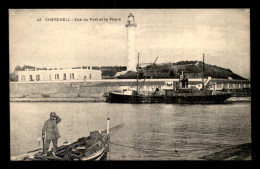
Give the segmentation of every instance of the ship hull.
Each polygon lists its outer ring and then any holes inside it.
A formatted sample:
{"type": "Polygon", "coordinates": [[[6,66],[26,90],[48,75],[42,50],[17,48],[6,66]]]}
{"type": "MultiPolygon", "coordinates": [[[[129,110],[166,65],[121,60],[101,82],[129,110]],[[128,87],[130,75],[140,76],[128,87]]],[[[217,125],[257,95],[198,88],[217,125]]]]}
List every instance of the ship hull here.
{"type": "Polygon", "coordinates": [[[217,95],[199,96],[169,96],[165,97],[165,103],[170,103],[187,104],[213,104],[224,103],[227,99],[231,97],[231,94],[219,94],[221,95],[217,95]]]}
{"type": "Polygon", "coordinates": [[[168,103],[188,104],[213,104],[224,103],[230,96],[231,98],[231,94],[224,94],[212,95],[192,96],[155,96],[131,95],[125,95],[111,92],[110,91],[109,96],[107,101],[111,103],[132,103],[136,104],[149,103],[168,103]]]}
{"type": "Polygon", "coordinates": [[[136,95],[129,95],[119,94],[111,92],[110,91],[108,98],[108,102],[113,103],[132,103],[136,104],[149,103],[164,103],[165,101],[165,97],[163,96],[152,96],[136,95]]]}

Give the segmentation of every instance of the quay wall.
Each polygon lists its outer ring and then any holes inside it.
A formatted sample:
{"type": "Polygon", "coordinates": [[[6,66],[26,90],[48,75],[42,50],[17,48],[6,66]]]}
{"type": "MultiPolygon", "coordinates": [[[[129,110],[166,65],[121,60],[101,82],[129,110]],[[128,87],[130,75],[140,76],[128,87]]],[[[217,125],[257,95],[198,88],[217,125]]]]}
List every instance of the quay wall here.
{"type": "MultiPolygon", "coordinates": [[[[105,96],[103,95],[111,91],[118,90],[120,89],[120,86],[136,86],[136,79],[121,79],[119,80],[104,80],[82,81],[60,82],[10,82],[10,98],[90,98],[94,97],[95,98],[100,98],[105,96]]],[[[149,83],[155,85],[161,85],[168,81],[171,82],[174,80],[170,79],[159,79],[161,80],[155,79],[157,80],[147,80],[146,84],[149,83]]]]}
{"type": "MultiPolygon", "coordinates": [[[[47,82],[10,82],[9,86],[10,88],[10,98],[104,98],[104,94],[106,94],[111,91],[115,90],[119,90],[121,86],[129,86],[133,87],[136,86],[136,79],[108,79],[106,80],[79,81],[47,82]]],[[[165,82],[174,82],[179,80],[177,79],[147,79],[145,83],[147,84],[156,86],[165,84],[165,82]]],[[[235,91],[237,92],[231,92],[233,97],[246,97],[251,95],[251,92],[235,91]]],[[[200,79],[194,79],[190,81],[200,81],[200,79]]]]}
{"type": "Polygon", "coordinates": [[[110,91],[119,89],[119,85],[116,83],[111,84],[111,83],[107,84],[106,82],[61,82],[59,83],[10,83],[10,98],[43,98],[45,97],[56,98],[87,97],[103,97],[103,94],[110,91]]]}

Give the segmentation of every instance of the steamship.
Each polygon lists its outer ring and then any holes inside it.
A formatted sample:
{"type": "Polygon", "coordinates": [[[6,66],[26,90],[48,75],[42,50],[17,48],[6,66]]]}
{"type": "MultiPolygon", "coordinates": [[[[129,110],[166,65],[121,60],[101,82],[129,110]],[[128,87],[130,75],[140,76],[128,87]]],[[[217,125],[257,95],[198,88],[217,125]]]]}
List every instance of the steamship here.
{"type": "MultiPolygon", "coordinates": [[[[227,99],[231,97],[231,94],[226,92],[220,92],[212,91],[204,87],[204,53],[203,56],[203,61],[202,76],[203,74],[202,83],[202,89],[200,90],[196,88],[189,88],[188,85],[188,80],[183,73],[180,76],[179,84],[180,82],[181,86],[180,88],[176,85],[175,89],[164,89],[164,94],[161,94],[161,93],[157,87],[153,93],[149,94],[144,94],[143,92],[139,91],[138,84],[138,72],[137,75],[137,89],[135,90],[119,92],[109,92],[109,94],[107,98],[107,102],[112,103],[130,103],[134,104],[147,103],[167,103],[190,104],[213,104],[224,103],[227,99]]],[[[139,64],[139,54],[138,56],[138,66],[139,64]]],[[[151,70],[153,66],[152,64],[151,68],[151,70]]],[[[157,57],[155,61],[156,61],[158,57],[157,57]]]]}
{"type": "Polygon", "coordinates": [[[225,101],[226,100],[231,97],[231,93],[224,92],[220,92],[212,91],[208,89],[204,88],[204,85],[202,85],[202,89],[200,90],[196,88],[188,88],[188,79],[184,77],[184,78],[180,80],[182,87],[180,88],[165,90],[165,94],[164,101],[166,103],[180,103],[180,104],[184,103],[190,104],[194,104],[198,103],[199,104],[224,103],[225,101]]]}
{"type": "MultiPolygon", "coordinates": [[[[158,88],[152,93],[150,94],[145,94],[142,92],[136,90],[120,92],[110,92],[106,100],[110,103],[131,103],[135,104],[146,103],[169,103],[190,104],[213,104],[224,103],[227,99],[231,97],[231,93],[223,92],[218,92],[209,90],[205,88],[202,88],[201,90],[194,88],[190,88],[186,87],[186,83],[183,87],[172,89],[164,89],[165,93],[161,94],[158,88]]],[[[185,83],[185,78],[182,80],[180,80],[180,83],[185,83]]]]}

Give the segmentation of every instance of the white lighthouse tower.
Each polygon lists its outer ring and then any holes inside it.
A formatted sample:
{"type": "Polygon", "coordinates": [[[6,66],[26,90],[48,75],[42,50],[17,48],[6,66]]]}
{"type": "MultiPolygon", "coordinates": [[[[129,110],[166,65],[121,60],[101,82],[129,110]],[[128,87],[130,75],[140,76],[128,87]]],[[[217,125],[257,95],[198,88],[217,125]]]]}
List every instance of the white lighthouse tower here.
{"type": "Polygon", "coordinates": [[[126,25],[125,25],[127,29],[127,50],[126,48],[127,54],[127,71],[136,71],[136,67],[137,65],[136,61],[135,46],[135,29],[137,25],[135,22],[134,17],[131,12],[130,15],[129,14],[128,19],[126,25]]]}

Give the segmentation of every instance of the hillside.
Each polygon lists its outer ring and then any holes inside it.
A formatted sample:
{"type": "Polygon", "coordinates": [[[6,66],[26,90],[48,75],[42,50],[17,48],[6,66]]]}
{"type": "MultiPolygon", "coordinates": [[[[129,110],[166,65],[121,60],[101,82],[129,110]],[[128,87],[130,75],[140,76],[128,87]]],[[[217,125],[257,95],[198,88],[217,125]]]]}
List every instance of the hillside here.
{"type": "MultiPolygon", "coordinates": [[[[199,61],[179,61],[181,62],[173,63],[168,63],[154,64],[152,70],[150,70],[151,66],[152,65],[148,65],[145,67],[139,67],[139,78],[144,78],[147,74],[147,78],[159,79],[160,78],[179,78],[179,77],[183,70],[183,72],[186,76],[188,78],[201,78],[202,76],[202,65],[203,63],[199,61]]],[[[130,71],[123,75],[117,76],[119,77],[114,77],[117,72],[125,71],[126,70],[126,66],[104,66],[100,67],[95,66],[91,67],[95,70],[101,70],[102,74],[102,79],[109,79],[113,78],[124,79],[136,79],[137,75],[136,76],[136,72],[132,72],[130,71]]],[[[226,79],[230,77],[234,79],[244,80],[246,79],[234,73],[229,69],[227,69],[220,67],[214,65],[204,64],[204,77],[206,77],[210,76],[213,78],[217,78],[226,79]]],[[[10,81],[17,81],[18,79],[16,72],[19,71],[27,69],[25,68],[34,69],[35,67],[27,65],[22,66],[24,67],[16,66],[16,67],[14,71],[9,75],[10,81]]],[[[48,68],[35,68],[38,70],[45,70],[48,68]]],[[[76,69],[77,67],[73,68],[76,69]]]]}
{"type": "MultiPolygon", "coordinates": [[[[151,71],[150,72],[151,65],[149,65],[143,68],[139,68],[139,78],[143,78],[146,74],[148,78],[158,79],[159,78],[179,78],[179,77],[183,70],[183,72],[186,76],[188,78],[201,78],[202,76],[202,71],[203,63],[199,61],[180,61],[182,62],[172,63],[168,63],[154,64],[154,65],[151,71]]],[[[230,77],[234,79],[244,80],[246,79],[234,73],[229,69],[227,69],[220,67],[214,65],[204,64],[204,77],[212,76],[210,77],[215,78],[228,79],[228,77],[230,77]]],[[[136,72],[128,72],[124,75],[119,76],[116,78],[121,79],[135,79],[136,77],[136,72]]]]}

